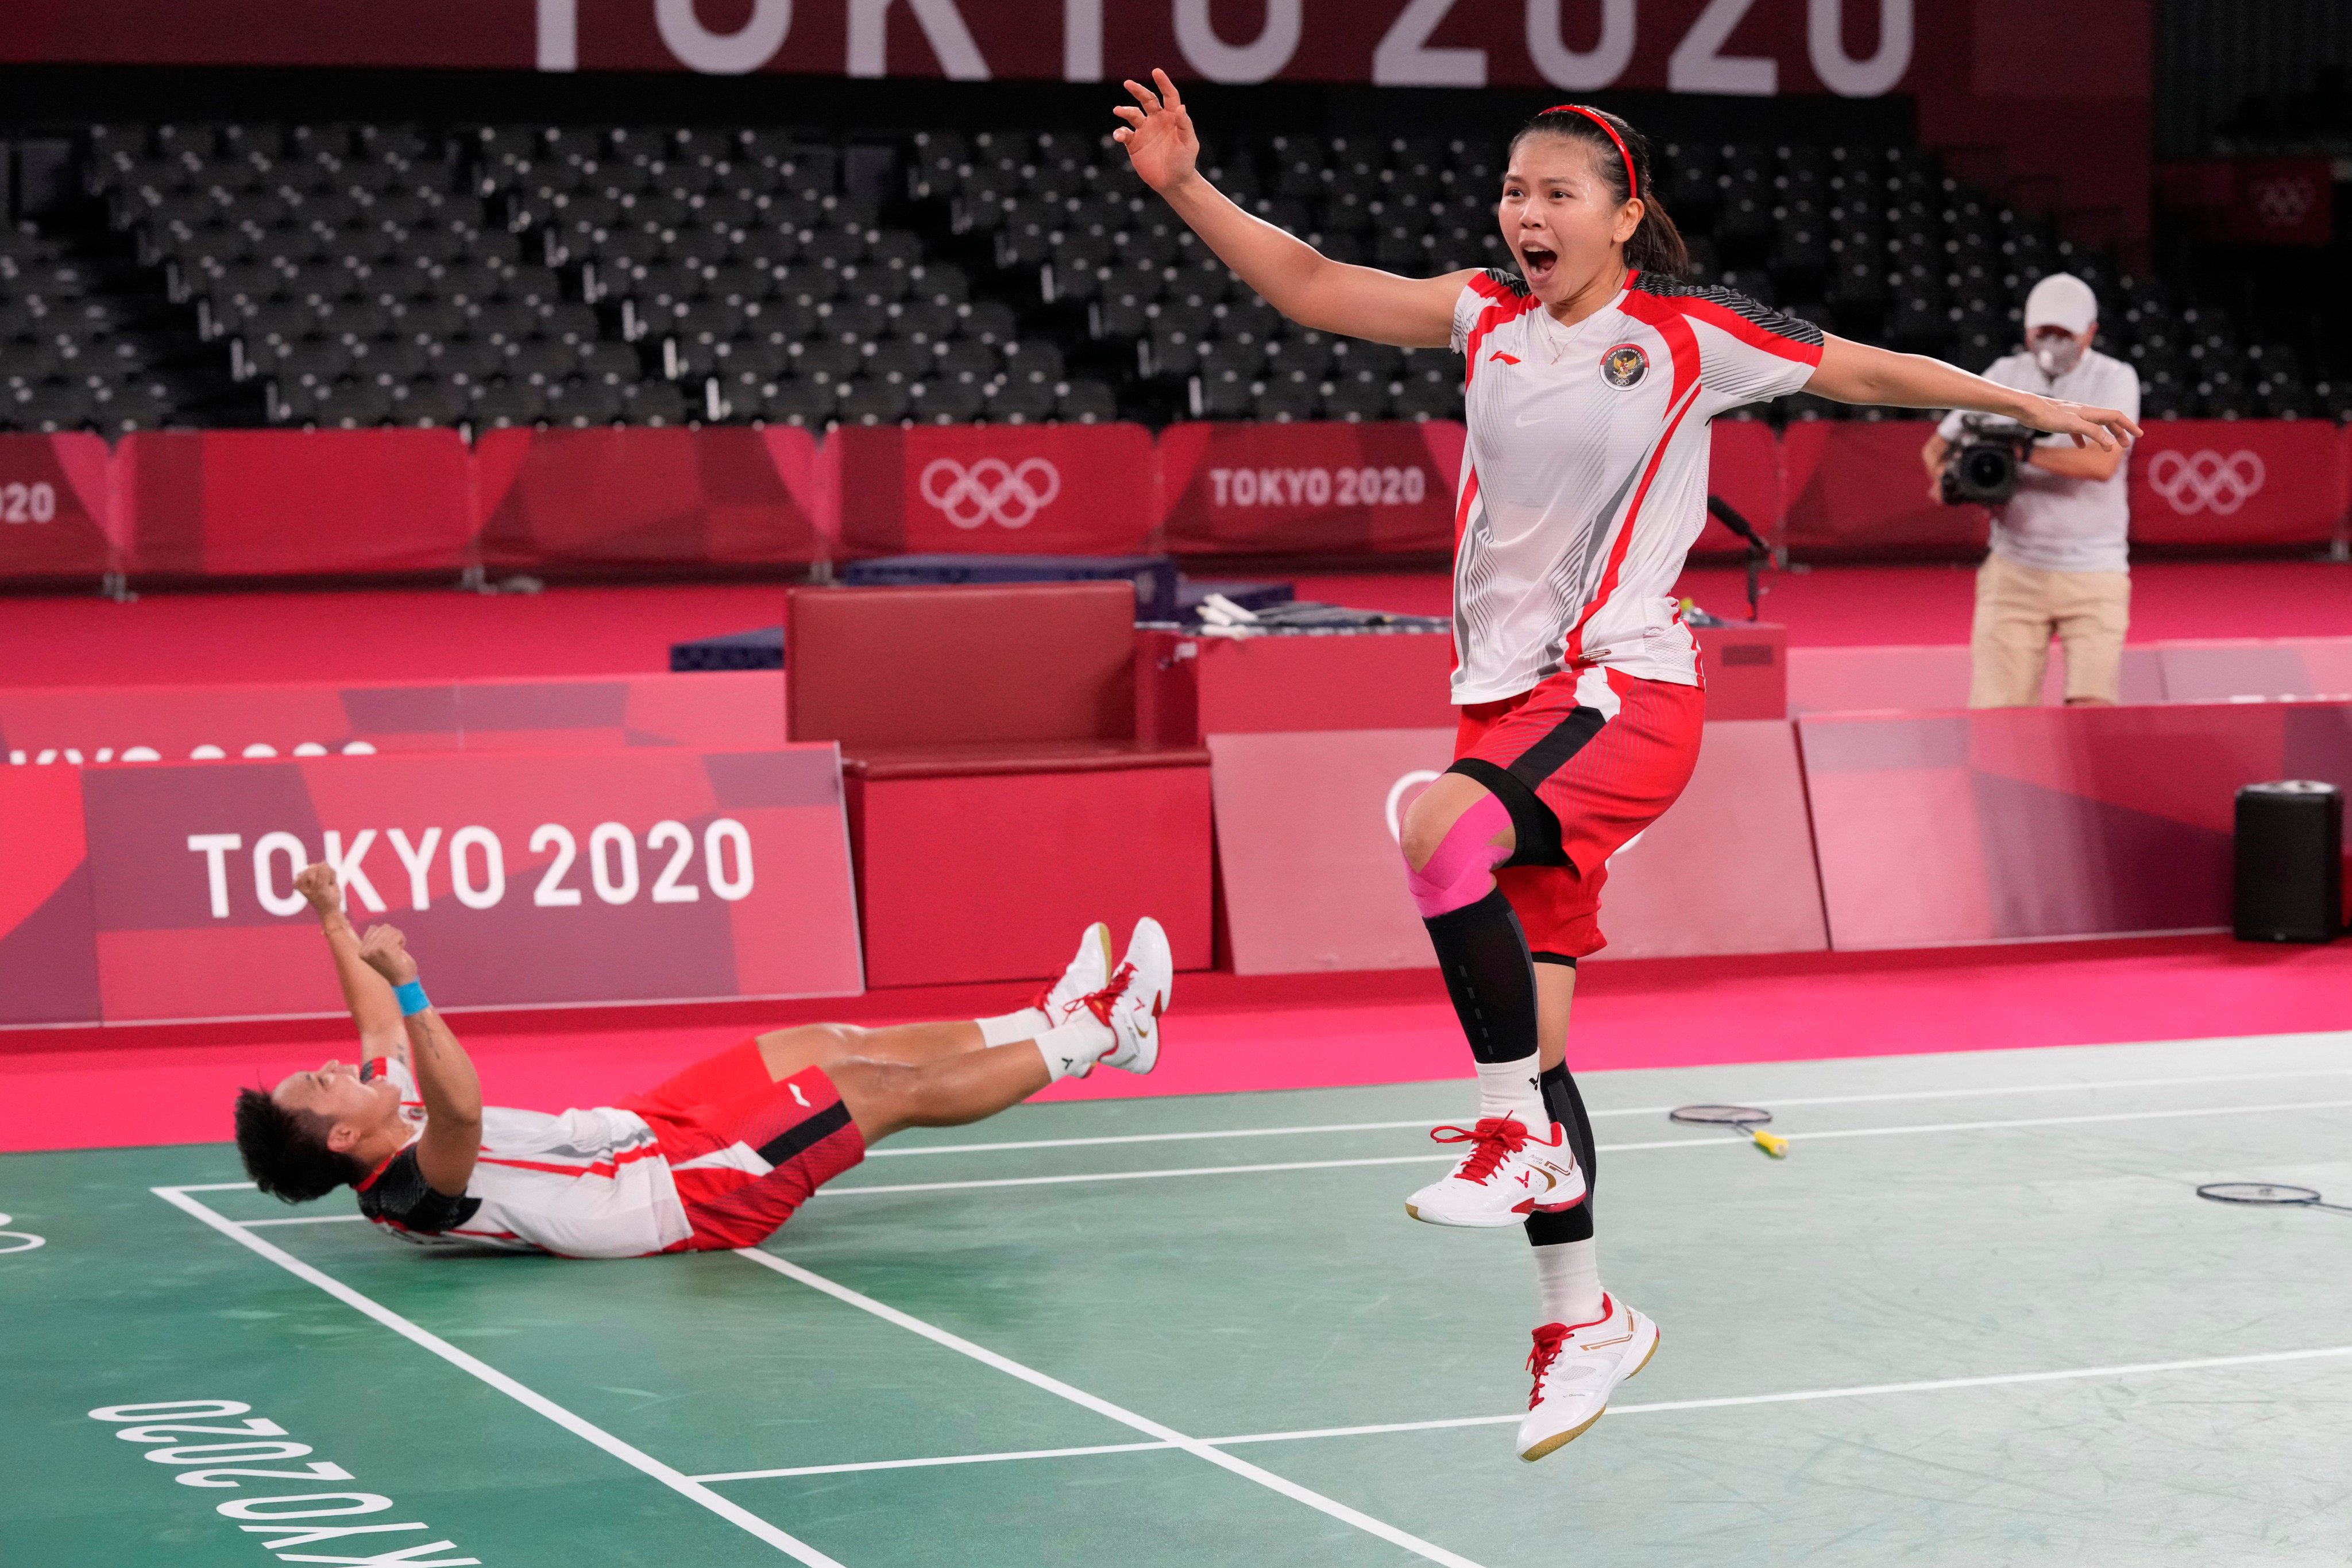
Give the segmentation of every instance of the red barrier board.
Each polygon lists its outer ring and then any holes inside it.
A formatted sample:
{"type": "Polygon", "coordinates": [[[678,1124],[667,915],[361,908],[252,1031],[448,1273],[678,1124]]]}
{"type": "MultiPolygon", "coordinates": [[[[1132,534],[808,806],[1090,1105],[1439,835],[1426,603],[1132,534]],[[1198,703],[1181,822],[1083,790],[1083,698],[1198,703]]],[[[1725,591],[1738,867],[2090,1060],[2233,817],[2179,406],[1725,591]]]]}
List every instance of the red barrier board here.
{"type": "Polygon", "coordinates": [[[839,489],[842,545],[856,553],[941,552],[1126,555],[1142,552],[1155,531],[1160,509],[1151,435],[1140,426],[1115,424],[886,427],[847,426],[830,434],[824,449],[839,489]]]}
{"type": "Polygon", "coordinates": [[[140,432],[126,437],[115,457],[133,569],[142,573],[215,576],[455,571],[462,564],[472,529],[469,453],[457,433],[447,429],[389,428],[337,431],[240,430],[140,432]]]}
{"type": "Polygon", "coordinates": [[[2352,787],[2352,702],[1990,710],[1956,714],[1809,717],[1798,721],[1832,942],[1841,950],[2216,929],[2230,922],[2233,793],[2242,784],[2279,778],[2314,778],[2352,787]]]}
{"type": "MultiPolygon", "coordinates": [[[[87,859],[59,880],[72,815],[49,803],[54,827],[36,852],[10,851],[0,909],[19,918],[0,957],[29,929],[51,950],[75,922],[36,897],[79,877],[94,941],[97,1010],[79,1016],[114,1021],[334,1014],[341,1005],[308,913],[289,889],[295,868],[314,858],[340,862],[354,921],[392,919],[408,934],[436,1002],[457,1008],[845,994],[860,990],[860,969],[837,754],[826,745],[734,752],[658,747],[596,753],[342,757],[290,762],[29,770],[1,776],[11,792],[78,789],[87,859]]],[[[34,1022],[68,997],[26,1005],[11,990],[0,1004],[7,1022],[34,1022]]]]}
{"type": "MultiPolygon", "coordinates": [[[[1811,712],[1929,711],[1966,708],[1972,677],[1971,651],[1966,644],[1941,645],[1790,648],[1788,710],[1792,718],[1811,712]]],[[[2126,704],[2160,702],[2168,700],[2164,670],[2158,646],[2130,644],[2122,651],[2121,700],[2126,704]]],[[[2047,661],[2040,701],[2044,707],[2063,704],[2064,681],[2063,650],[2053,646],[2047,661]]]]}
{"type": "Polygon", "coordinates": [[[602,750],[635,746],[679,745],[716,750],[775,746],[784,742],[782,678],[766,670],[424,684],[298,684],[204,687],[0,689],[0,761],[24,765],[170,762],[425,751],[602,750]]]}
{"type": "MultiPolygon", "coordinates": [[[[1721,499],[1738,513],[1770,544],[1780,544],[1786,516],[1781,487],[1780,443],[1770,426],[1759,419],[1718,419],[1710,426],[1709,494],[1721,499]]],[[[1690,554],[1700,559],[1744,559],[1749,546],[1711,515],[1690,554]]]]}
{"type": "MultiPolygon", "coordinates": [[[[1452,760],[1453,731],[1438,729],[1211,735],[1219,863],[1232,960],[1237,973],[1417,967],[1433,963],[1426,933],[1407,895],[1397,840],[1403,811],[1452,760]]],[[[1794,741],[1785,721],[1709,723],[1697,770],[1678,805],[1612,858],[1602,904],[1609,955],[1630,957],[1823,950],[1827,944],[1794,741]]]]}
{"type": "Polygon", "coordinates": [[[1137,918],[1150,913],[1166,928],[1178,970],[1206,969],[1212,962],[1212,837],[1209,769],[1197,765],[1063,772],[980,773],[852,781],[858,796],[859,888],[869,982],[877,987],[996,981],[1032,983],[1059,970],[1077,932],[1093,921],[1108,921],[1122,946],[1137,918]]]}
{"type": "Polygon", "coordinates": [[[1829,944],[1794,730],[1786,721],[1709,721],[1694,777],[1674,807],[1611,858],[1601,921],[1611,944],[1602,956],[1638,957],[1825,951],[1829,944]]]}
{"type": "Polygon", "coordinates": [[[2130,455],[2131,534],[2134,544],[2217,546],[2322,544],[2334,538],[2346,512],[2345,445],[2341,434],[2327,421],[2152,421],[2130,455]]]}
{"type": "Polygon", "coordinates": [[[1138,734],[1163,745],[1198,746],[1205,734],[1317,730],[1413,729],[1451,725],[1457,716],[1449,691],[1454,656],[1450,634],[1397,633],[1214,637],[1153,631],[1137,633],[1138,734]]]}
{"type": "Polygon", "coordinates": [[[0,769],[0,1026],[81,1023],[100,1017],[94,929],[84,832],[80,770],[57,769],[0,769]]]}
{"type": "Polygon", "coordinates": [[[1788,426],[1781,436],[1780,454],[1786,507],[1785,542],[1792,552],[1893,556],[1982,551],[1989,538],[1989,517],[1982,508],[1945,506],[1929,499],[1929,483],[1918,454],[1936,428],[1932,421],[1798,421],[1788,426]]]}
{"type": "Polygon", "coordinates": [[[1450,552],[1454,546],[1454,501],[1466,432],[1457,422],[1184,423],[1162,429],[1157,449],[1167,549],[1181,553],[1450,552]]]}
{"type": "Polygon", "coordinates": [[[2148,651],[2159,665],[2165,699],[2173,701],[2244,700],[2251,699],[2352,699],[2352,637],[2329,638],[2183,641],[2155,645],[2148,651]]]}
{"type": "Polygon", "coordinates": [[[486,433],[475,447],[476,499],[484,558],[492,566],[805,563],[825,558],[836,525],[830,484],[812,434],[796,426],[499,429],[486,433]]]}
{"type": "Polygon", "coordinates": [[[0,581],[98,575],[116,566],[117,511],[112,502],[110,455],[103,438],[86,433],[53,435],[0,434],[0,581]]]}

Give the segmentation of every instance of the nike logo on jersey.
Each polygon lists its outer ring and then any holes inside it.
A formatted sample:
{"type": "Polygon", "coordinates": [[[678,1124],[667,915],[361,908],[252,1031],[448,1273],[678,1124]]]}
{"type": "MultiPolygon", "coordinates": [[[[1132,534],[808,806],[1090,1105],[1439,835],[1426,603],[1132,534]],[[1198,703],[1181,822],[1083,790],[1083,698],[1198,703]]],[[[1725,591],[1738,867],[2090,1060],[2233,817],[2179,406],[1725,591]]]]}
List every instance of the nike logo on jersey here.
{"type": "Polygon", "coordinates": [[[1523,415],[1515,417],[1516,426],[1523,428],[1535,424],[1547,422],[1549,416],[1544,416],[1530,419],[1523,415]]]}

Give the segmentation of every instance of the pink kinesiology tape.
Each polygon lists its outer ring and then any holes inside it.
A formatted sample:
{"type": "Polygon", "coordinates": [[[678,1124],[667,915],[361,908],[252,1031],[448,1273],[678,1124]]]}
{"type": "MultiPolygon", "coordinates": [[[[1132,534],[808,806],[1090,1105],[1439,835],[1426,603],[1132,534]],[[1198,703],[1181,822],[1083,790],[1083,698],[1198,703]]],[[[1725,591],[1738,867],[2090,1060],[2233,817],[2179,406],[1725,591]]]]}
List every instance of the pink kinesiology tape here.
{"type": "Polygon", "coordinates": [[[1412,900],[1424,920],[1465,908],[1485,897],[1495,886],[1493,872],[1513,851],[1492,841],[1511,826],[1508,812],[1497,797],[1487,794],[1458,816],[1425,865],[1417,870],[1408,866],[1408,881],[1412,900]]]}

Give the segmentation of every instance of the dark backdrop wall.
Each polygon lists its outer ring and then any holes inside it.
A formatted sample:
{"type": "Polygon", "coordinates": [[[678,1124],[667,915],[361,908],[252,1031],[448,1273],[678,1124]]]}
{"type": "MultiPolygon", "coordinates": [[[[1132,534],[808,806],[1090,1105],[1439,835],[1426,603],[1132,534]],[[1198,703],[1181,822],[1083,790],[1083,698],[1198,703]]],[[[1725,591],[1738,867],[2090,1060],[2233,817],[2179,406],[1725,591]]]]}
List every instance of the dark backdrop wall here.
{"type": "Polygon", "coordinates": [[[2342,0],[2159,0],[2156,37],[2156,120],[2158,156],[2176,160],[2230,151],[2292,152],[2318,151],[2352,154],[2352,5],[2342,0]]]}

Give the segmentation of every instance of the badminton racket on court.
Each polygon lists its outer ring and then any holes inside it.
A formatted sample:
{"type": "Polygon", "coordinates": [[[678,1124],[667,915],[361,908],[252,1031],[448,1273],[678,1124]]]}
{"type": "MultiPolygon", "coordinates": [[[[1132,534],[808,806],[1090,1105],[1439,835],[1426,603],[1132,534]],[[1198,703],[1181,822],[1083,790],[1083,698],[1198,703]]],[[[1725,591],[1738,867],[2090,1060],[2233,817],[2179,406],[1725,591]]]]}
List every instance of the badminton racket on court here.
{"type": "Polygon", "coordinates": [[[2224,1182],[2200,1185],[2196,1190],[2198,1196],[2215,1202],[2255,1206],[2287,1205],[2315,1208],[2352,1215],[2352,1206],[2325,1203],[2319,1191],[2296,1185],[2251,1182],[2224,1182]]]}
{"type": "Polygon", "coordinates": [[[1753,1142],[1755,1145],[1774,1159],[1786,1159],[1789,1140],[1761,1130],[1773,1119],[1768,1110],[1751,1107],[1709,1104],[1677,1107],[1668,1113],[1675,1123],[1731,1128],[1753,1142]]]}

